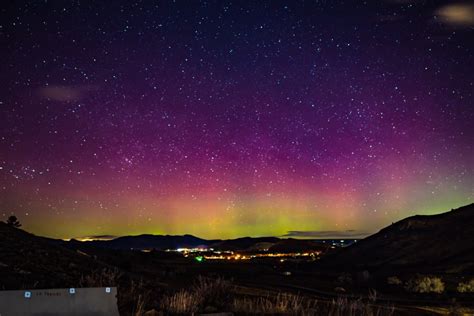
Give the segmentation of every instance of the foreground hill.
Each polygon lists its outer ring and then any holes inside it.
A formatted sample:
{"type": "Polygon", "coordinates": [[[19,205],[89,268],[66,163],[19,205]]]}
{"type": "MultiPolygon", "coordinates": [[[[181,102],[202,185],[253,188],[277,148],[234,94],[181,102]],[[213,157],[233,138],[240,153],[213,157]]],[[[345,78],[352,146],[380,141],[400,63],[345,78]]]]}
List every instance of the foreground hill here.
{"type": "Polygon", "coordinates": [[[474,273],[474,204],[471,204],[442,214],[425,216],[418,215],[406,218],[383,229],[379,232],[364,239],[325,258],[321,263],[329,267],[351,269],[400,270],[411,270],[421,272],[474,273]]]}
{"type": "Polygon", "coordinates": [[[106,267],[105,265],[84,254],[79,253],[75,251],[67,249],[58,245],[51,239],[36,236],[19,229],[13,228],[0,221],[0,290],[6,289],[31,288],[33,287],[38,288],[61,287],[77,285],[79,280],[85,275],[89,274],[93,271],[97,271],[106,267]]]}

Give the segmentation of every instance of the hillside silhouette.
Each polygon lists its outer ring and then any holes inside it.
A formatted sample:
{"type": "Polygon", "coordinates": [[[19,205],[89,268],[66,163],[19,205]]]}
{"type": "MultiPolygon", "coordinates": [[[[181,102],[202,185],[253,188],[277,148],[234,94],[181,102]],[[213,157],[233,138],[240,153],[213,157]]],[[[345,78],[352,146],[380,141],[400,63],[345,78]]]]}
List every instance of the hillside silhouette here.
{"type": "Polygon", "coordinates": [[[7,289],[63,287],[76,285],[82,276],[107,267],[106,265],[83,253],[68,249],[59,245],[55,240],[34,235],[17,228],[12,227],[0,221],[0,290],[7,289]]]}
{"type": "Polygon", "coordinates": [[[321,264],[333,268],[360,269],[365,268],[383,270],[412,270],[422,272],[460,273],[474,273],[474,203],[437,215],[418,215],[406,218],[387,227],[368,237],[323,259],[321,264]]]}

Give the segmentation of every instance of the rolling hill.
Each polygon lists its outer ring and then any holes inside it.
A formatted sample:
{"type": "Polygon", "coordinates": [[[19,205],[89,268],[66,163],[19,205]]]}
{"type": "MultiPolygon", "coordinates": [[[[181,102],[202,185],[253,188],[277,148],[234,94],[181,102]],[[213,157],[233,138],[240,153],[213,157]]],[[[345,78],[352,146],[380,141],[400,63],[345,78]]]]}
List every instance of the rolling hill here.
{"type": "Polygon", "coordinates": [[[410,270],[422,272],[474,273],[474,204],[470,204],[448,212],[436,215],[412,216],[395,223],[368,237],[346,248],[343,248],[322,260],[321,265],[332,268],[382,270],[410,270]]]}
{"type": "Polygon", "coordinates": [[[0,289],[39,288],[64,287],[77,285],[82,276],[90,274],[93,271],[97,271],[106,268],[107,266],[82,253],[62,247],[51,239],[36,236],[19,229],[11,227],[0,221],[0,289]]]}

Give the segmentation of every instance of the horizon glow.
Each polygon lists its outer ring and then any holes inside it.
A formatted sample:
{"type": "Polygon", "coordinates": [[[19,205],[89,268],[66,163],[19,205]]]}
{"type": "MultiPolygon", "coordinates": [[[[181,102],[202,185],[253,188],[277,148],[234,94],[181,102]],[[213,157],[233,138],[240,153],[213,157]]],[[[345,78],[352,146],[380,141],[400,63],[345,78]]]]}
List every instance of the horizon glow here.
{"type": "Polygon", "coordinates": [[[350,239],[371,234],[391,223],[415,214],[435,214],[474,202],[474,107],[473,17],[461,6],[454,9],[466,11],[460,22],[447,1],[429,4],[415,2],[397,3],[386,1],[362,3],[355,1],[327,3],[283,2],[161,2],[151,5],[116,0],[113,4],[53,3],[18,3],[2,10],[1,32],[7,47],[2,52],[0,107],[2,122],[0,129],[0,221],[15,213],[28,232],[58,238],[73,238],[102,235],[161,234],[189,234],[208,239],[253,236],[288,236],[350,239]]]}

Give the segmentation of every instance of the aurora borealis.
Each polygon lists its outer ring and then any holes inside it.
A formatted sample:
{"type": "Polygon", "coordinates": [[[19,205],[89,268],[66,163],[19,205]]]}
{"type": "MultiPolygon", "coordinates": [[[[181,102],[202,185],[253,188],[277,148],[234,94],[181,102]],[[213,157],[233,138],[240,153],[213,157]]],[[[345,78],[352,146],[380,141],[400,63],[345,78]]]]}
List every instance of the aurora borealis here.
{"type": "Polygon", "coordinates": [[[40,235],[64,238],[98,235],[157,234],[192,234],[205,238],[227,238],[245,236],[360,237],[412,214],[433,214],[473,202],[474,196],[474,71],[474,7],[466,2],[426,1],[118,1],[107,2],[19,1],[2,5],[0,23],[1,42],[0,131],[0,221],[15,213],[26,230],[40,235]]]}

